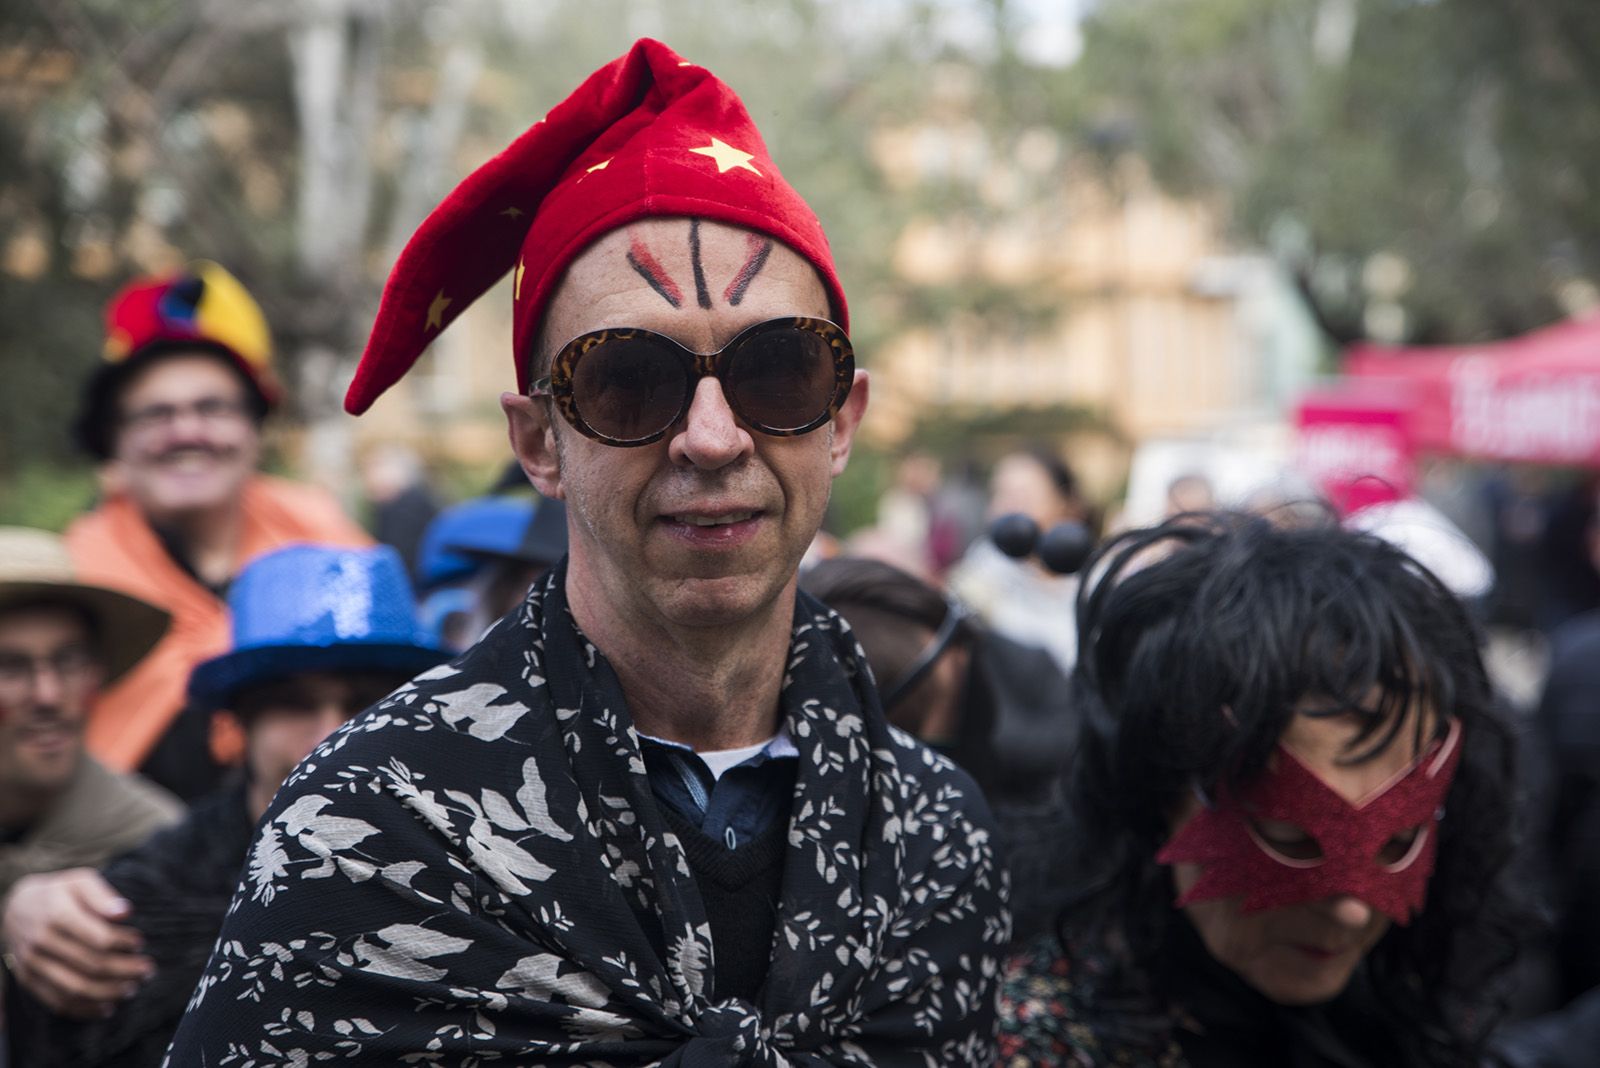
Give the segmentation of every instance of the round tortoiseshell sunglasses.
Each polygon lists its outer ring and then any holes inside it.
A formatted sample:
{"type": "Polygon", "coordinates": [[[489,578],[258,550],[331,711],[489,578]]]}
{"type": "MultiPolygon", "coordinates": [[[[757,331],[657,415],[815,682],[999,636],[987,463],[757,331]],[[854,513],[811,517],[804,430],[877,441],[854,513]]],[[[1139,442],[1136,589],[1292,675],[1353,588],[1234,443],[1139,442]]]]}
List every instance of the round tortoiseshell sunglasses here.
{"type": "Polygon", "coordinates": [[[658,441],[687,414],[700,378],[715,376],[732,411],[748,426],[767,435],[790,436],[811,432],[834,416],[850,392],[854,374],[854,351],[843,329],[821,318],[789,317],[760,322],[742,331],[718,352],[695,353],[667,336],[640,328],[610,328],[583,334],[566,343],[553,359],[550,374],[532,383],[530,396],[551,396],[566,420],[584,435],[611,446],[636,447],[658,441]]]}

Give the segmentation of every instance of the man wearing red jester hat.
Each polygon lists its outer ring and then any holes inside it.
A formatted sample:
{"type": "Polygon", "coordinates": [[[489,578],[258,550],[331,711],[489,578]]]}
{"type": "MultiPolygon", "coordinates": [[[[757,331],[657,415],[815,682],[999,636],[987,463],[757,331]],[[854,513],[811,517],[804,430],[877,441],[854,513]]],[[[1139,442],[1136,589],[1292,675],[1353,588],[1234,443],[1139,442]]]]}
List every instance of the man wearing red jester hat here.
{"type": "Polygon", "coordinates": [[[232,912],[170,1053],[170,1064],[276,1065],[335,1057],[363,1064],[974,1066],[992,1062],[995,981],[1009,926],[988,811],[967,775],[886,723],[864,661],[842,620],[796,589],[796,573],[867,404],[868,376],[855,368],[844,298],[817,218],[781,177],[738,97],[709,72],[644,39],[460,185],[419,229],[394,269],[346,407],[364,411],[463,308],[510,271],[518,392],[502,396],[513,449],[534,486],[567,505],[570,554],[462,658],[415,679],[324,743],[290,779],[266,814],[232,912]]]}
{"type": "Polygon", "coordinates": [[[96,758],[117,770],[137,770],[188,800],[209,791],[243,752],[238,731],[214,730],[210,712],[184,706],[188,675],[197,664],[228,649],[230,640],[226,595],[229,584],[251,558],[291,543],[309,541],[355,546],[371,542],[327,491],[260,474],[261,423],[281,394],[272,370],[270,334],[262,310],[238,281],[218,264],[201,261],[169,276],[135,279],[107,305],[105,358],[85,386],[74,433],[83,449],[103,464],[108,491],[97,507],[71,524],[65,536],[76,567],[86,578],[156,604],[173,616],[173,626],[148,658],[98,699],[88,720],[87,745],[96,758]]]}
{"type": "Polygon", "coordinates": [[[1265,1065],[1336,1068],[1487,1065],[1500,976],[1515,953],[1518,913],[1499,878],[1511,851],[1511,761],[1508,731],[1497,717],[1469,618],[1453,594],[1419,564],[1382,540],[1335,527],[1280,530],[1259,517],[1188,517],[1105,544],[1083,572],[1094,577],[1079,601],[1080,649],[1074,692],[1086,720],[1070,787],[1074,884],[1064,892],[1061,930],[1009,964],[1002,1010],[1001,1063],[1007,1066],[1058,1064],[1265,1065]]]}

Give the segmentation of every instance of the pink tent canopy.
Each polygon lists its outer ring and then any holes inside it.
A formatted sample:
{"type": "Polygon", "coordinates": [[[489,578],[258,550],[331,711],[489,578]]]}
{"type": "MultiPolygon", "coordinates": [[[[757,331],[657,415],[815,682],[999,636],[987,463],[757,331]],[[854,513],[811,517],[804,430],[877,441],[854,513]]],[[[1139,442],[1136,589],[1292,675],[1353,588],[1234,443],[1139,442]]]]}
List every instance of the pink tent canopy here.
{"type": "Polygon", "coordinates": [[[1295,410],[1296,438],[1294,467],[1344,514],[1410,496],[1415,482],[1415,447],[1409,427],[1413,391],[1405,384],[1346,380],[1327,383],[1304,394],[1295,410]]]}
{"type": "Polygon", "coordinates": [[[1347,350],[1343,371],[1353,379],[1380,383],[1407,396],[1406,430],[1412,444],[1419,451],[1441,452],[1482,459],[1600,467],[1600,315],[1564,322],[1515,339],[1486,345],[1415,348],[1360,345],[1347,350]]]}

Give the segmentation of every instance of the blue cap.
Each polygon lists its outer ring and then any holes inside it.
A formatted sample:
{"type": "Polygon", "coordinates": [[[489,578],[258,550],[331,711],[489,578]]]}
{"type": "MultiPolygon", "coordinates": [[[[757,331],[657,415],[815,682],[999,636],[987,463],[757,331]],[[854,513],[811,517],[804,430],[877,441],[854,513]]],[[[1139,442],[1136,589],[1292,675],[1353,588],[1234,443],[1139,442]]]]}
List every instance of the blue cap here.
{"type": "Polygon", "coordinates": [[[534,515],[535,505],[531,499],[511,497],[483,497],[463,502],[441,511],[429,525],[423,536],[418,561],[418,583],[425,590],[468,577],[481,566],[483,561],[468,554],[475,551],[490,554],[511,552],[519,544],[534,515]]]}
{"type": "Polygon", "coordinates": [[[388,546],[360,549],[295,544],[261,556],[246,566],[230,588],[228,600],[232,616],[233,649],[196,667],[189,680],[189,698],[202,707],[213,709],[228,705],[240,689],[306,671],[392,670],[415,675],[450,658],[451,654],[435,645],[416,619],[413,593],[399,554],[388,546]]]}

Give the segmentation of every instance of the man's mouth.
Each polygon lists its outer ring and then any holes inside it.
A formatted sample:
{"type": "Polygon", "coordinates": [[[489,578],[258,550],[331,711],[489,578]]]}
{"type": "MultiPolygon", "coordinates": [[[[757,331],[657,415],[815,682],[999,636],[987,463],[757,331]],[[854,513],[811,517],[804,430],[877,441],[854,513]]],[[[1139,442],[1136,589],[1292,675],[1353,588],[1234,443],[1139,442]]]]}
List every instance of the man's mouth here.
{"type": "Polygon", "coordinates": [[[766,513],[760,510],[741,508],[716,508],[668,513],[661,516],[660,521],[667,532],[673,537],[697,551],[727,551],[746,545],[762,527],[766,513]]]}
{"type": "Polygon", "coordinates": [[[183,449],[165,454],[157,461],[166,466],[182,468],[208,465],[216,462],[220,458],[216,450],[204,449],[183,449]]]}
{"type": "Polygon", "coordinates": [[[754,518],[758,513],[753,510],[715,514],[680,513],[666,517],[672,522],[698,527],[711,527],[735,524],[754,518]]]}
{"type": "Polygon", "coordinates": [[[66,722],[58,720],[31,721],[18,729],[18,737],[23,743],[50,746],[72,738],[72,729],[66,722]]]}

